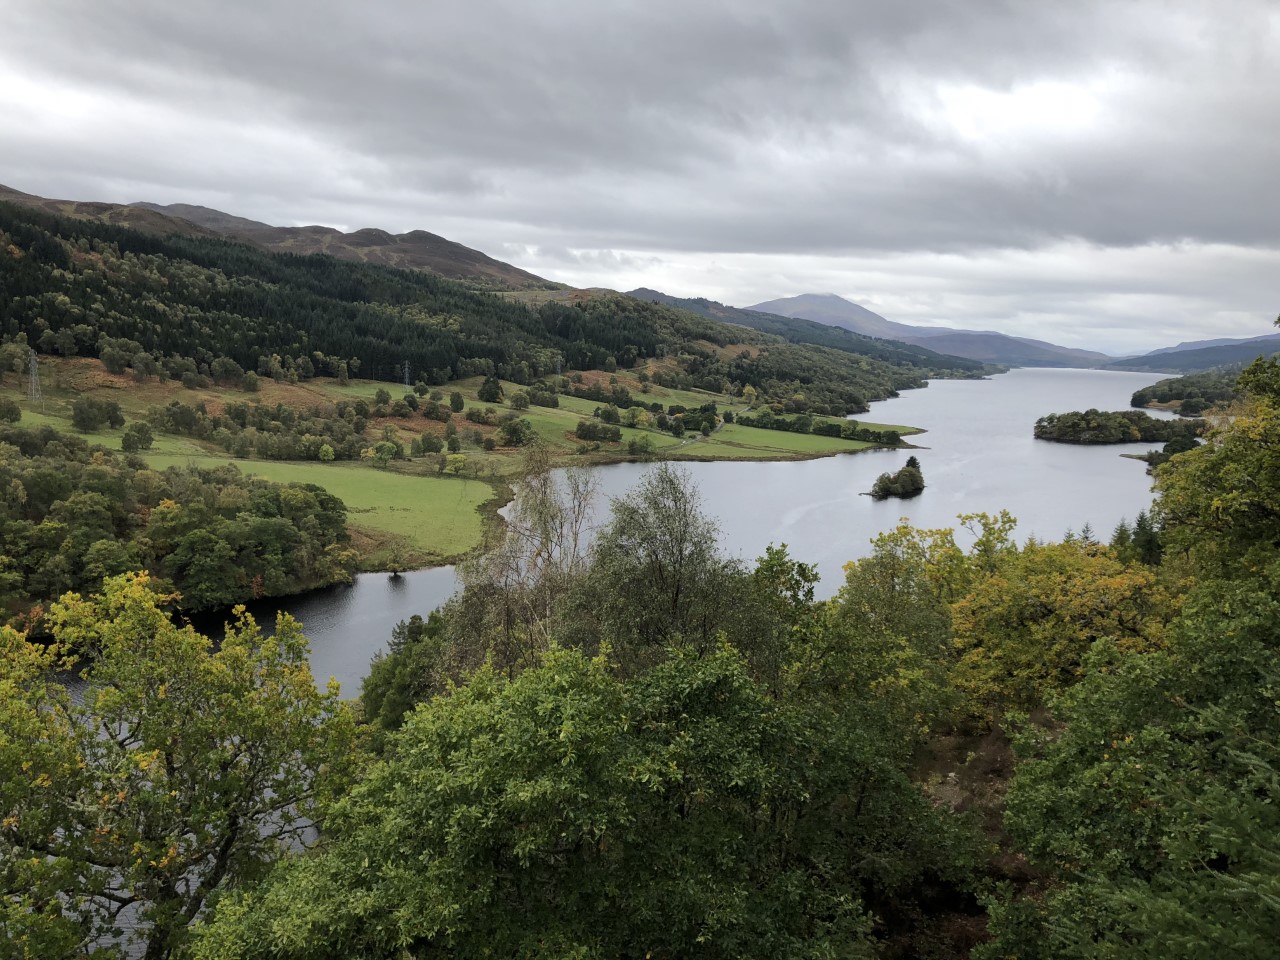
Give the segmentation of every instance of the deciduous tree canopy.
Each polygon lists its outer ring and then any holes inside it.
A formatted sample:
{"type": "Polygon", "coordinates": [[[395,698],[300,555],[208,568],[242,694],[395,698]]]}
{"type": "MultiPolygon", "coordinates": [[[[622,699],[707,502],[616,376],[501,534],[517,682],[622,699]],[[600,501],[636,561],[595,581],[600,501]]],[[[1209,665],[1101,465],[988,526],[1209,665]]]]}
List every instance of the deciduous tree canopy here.
{"type": "Polygon", "coordinates": [[[322,799],[354,770],[353,723],[334,690],[318,694],[307,666],[305,641],[296,622],[283,616],[267,639],[249,617],[240,616],[214,651],[208,638],[173,624],[145,575],[105,580],[100,597],[85,599],[71,593],[52,607],[53,646],[34,645],[8,627],[0,629],[0,885],[0,926],[7,955],[56,959],[133,943],[147,959],[183,955],[190,927],[225,888],[255,878],[270,863],[308,839],[322,799]],[[51,671],[66,670],[82,665],[75,697],[51,671]]]}
{"type": "Polygon", "coordinates": [[[53,600],[67,590],[96,591],[104,576],[148,568],[179,594],[185,610],[224,606],[256,596],[283,594],[348,578],[353,558],[346,548],[346,510],[342,502],[315,485],[281,485],[242,476],[236,468],[150,470],[142,460],[91,447],[82,439],[43,427],[37,430],[0,427],[0,554],[7,558],[10,576],[0,581],[0,601],[10,614],[53,600]]]}

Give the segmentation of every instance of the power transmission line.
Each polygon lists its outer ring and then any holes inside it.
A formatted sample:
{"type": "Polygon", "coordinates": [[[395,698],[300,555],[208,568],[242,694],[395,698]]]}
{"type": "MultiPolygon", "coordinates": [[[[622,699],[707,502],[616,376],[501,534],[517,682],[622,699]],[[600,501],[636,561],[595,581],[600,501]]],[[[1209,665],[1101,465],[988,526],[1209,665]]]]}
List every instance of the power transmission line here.
{"type": "Polygon", "coordinates": [[[29,349],[29,374],[28,401],[33,404],[40,403],[43,410],[43,400],[40,383],[37,352],[33,349],[29,349]]]}

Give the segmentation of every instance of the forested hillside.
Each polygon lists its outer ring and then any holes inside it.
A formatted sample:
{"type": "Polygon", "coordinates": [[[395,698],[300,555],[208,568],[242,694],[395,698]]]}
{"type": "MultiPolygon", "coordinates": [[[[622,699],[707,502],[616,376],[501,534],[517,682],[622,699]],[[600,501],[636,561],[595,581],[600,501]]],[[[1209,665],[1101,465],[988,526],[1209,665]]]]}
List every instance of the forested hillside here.
{"type": "Polygon", "coordinates": [[[1104,369],[1177,373],[1194,373],[1224,366],[1246,364],[1258,358],[1270,357],[1280,351],[1280,338],[1268,338],[1186,350],[1163,352],[1122,359],[1104,365],[1104,369]]]}
{"type": "Polygon", "coordinates": [[[646,361],[658,361],[675,384],[736,393],[749,384],[767,400],[788,400],[799,394],[833,414],[861,412],[868,401],[923,384],[925,375],[972,372],[969,363],[940,360],[930,367],[801,344],[619,295],[604,294],[529,307],[428,274],[318,256],[275,254],[241,244],[203,237],[154,235],[87,219],[64,218],[10,204],[0,204],[0,330],[7,339],[22,335],[43,353],[98,356],[113,366],[178,378],[188,373],[234,384],[246,373],[301,380],[320,375],[402,381],[407,363],[410,379],[436,385],[461,377],[492,374],[523,385],[564,370],[629,368],[646,361]]]}
{"type": "Polygon", "coordinates": [[[341,259],[409,269],[422,269],[441,276],[500,289],[557,289],[563,287],[443,237],[421,230],[395,235],[376,228],[366,228],[347,233],[325,226],[278,227],[204,207],[186,204],[164,205],[142,202],[130,206],[158,212],[204,227],[218,234],[278,252],[301,254],[325,254],[341,259]]]}

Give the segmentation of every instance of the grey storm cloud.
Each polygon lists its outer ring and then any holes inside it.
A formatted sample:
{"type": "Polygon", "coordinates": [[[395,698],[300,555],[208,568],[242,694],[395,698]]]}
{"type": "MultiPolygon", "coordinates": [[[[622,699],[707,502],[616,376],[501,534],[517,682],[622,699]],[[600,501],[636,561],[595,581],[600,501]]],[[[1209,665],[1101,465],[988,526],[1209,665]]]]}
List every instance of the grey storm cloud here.
{"type": "MultiPolygon", "coordinates": [[[[1054,321],[1121,338],[1094,314],[1118,295],[1148,298],[1175,331],[1230,321],[1229,335],[1259,333],[1280,260],[1280,8],[1271,0],[1113,0],[1064,4],[1012,0],[827,2],[372,2],[12,2],[0,3],[0,182],[37,193],[98,199],[200,202],[271,222],[430,229],[493,252],[527,250],[519,264],[572,282],[659,286],[741,302],[821,288],[900,306],[899,319],[986,325],[1031,335],[1048,298],[1064,306],[1054,321]],[[1166,272],[1189,250],[1240,282],[1214,307],[1185,281],[1166,272]],[[1105,253],[1137,249],[1151,255],[1120,257],[1126,269],[1110,269],[1105,253]],[[1020,251],[1042,259],[1038,269],[1020,261],[1020,251]]],[[[1142,307],[1113,314],[1139,334],[1142,307]]]]}

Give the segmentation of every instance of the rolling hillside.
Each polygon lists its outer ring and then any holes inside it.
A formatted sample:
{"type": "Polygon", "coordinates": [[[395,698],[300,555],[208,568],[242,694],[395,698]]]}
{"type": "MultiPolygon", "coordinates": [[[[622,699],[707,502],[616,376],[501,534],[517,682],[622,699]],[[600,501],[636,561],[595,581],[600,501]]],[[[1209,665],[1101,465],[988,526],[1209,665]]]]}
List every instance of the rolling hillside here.
{"type": "Polygon", "coordinates": [[[432,274],[322,255],[293,256],[214,236],[144,231],[90,217],[68,217],[32,204],[0,203],[0,333],[51,355],[96,357],[143,377],[238,383],[248,376],[295,382],[326,375],[401,382],[406,376],[433,385],[489,373],[522,385],[579,371],[646,368],[658,386],[735,396],[750,385],[760,398],[790,405],[789,411],[838,416],[866,411],[868,403],[923,384],[928,376],[973,375],[971,362],[938,356],[928,364],[801,343],[682,310],[609,292],[576,292],[571,302],[525,303],[432,274]]]}
{"type": "Polygon", "coordinates": [[[341,259],[406,269],[426,270],[450,279],[485,282],[499,289],[556,289],[563,286],[493,258],[481,252],[424,230],[417,230],[397,235],[372,227],[347,233],[325,226],[278,227],[201,206],[182,204],[163,205],[141,202],[129,206],[185,220],[227,237],[249,242],[274,252],[304,254],[327,254],[341,259]]]}
{"type": "Polygon", "coordinates": [[[50,199],[28,194],[0,184],[0,200],[57,215],[89,219],[103,223],[126,227],[163,236],[179,235],[194,236],[217,236],[216,232],[189,221],[179,219],[145,208],[101,202],[50,199]]]}
{"type": "Polygon", "coordinates": [[[421,230],[398,235],[372,228],[346,233],[326,226],[278,227],[201,206],[182,204],[163,205],[146,202],[127,204],[49,199],[0,185],[0,200],[58,215],[87,219],[165,236],[224,237],[278,253],[310,254],[323,253],[348,261],[425,271],[450,279],[498,290],[530,290],[559,289],[564,287],[443,237],[421,230]]]}
{"type": "Polygon", "coordinates": [[[1196,350],[1217,347],[1256,344],[1263,345],[1265,341],[1275,341],[1280,340],[1280,335],[1274,334],[1265,334],[1248,338],[1220,338],[1195,341],[1185,341],[1171,347],[1165,347],[1150,351],[1142,356],[1147,357],[1163,354],[1196,350]]]}

